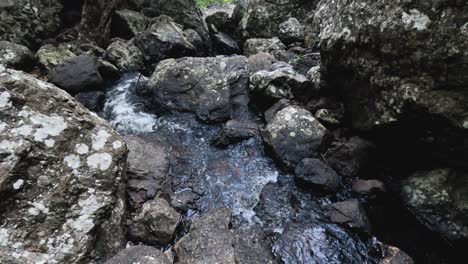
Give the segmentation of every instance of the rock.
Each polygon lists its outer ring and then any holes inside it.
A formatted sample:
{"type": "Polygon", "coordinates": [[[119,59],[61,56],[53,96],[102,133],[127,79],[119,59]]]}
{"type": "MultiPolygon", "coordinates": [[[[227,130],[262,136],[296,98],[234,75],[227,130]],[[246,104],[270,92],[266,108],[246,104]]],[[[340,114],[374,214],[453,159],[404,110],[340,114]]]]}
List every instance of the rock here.
{"type": "Polygon", "coordinates": [[[3,69],[0,65],[0,131],[0,190],[2,214],[0,221],[0,263],[88,263],[113,254],[123,245],[124,240],[123,217],[125,209],[123,184],[125,180],[125,163],[127,148],[121,137],[104,121],[88,111],[61,89],[21,72],[3,69]]]}
{"type": "Polygon", "coordinates": [[[468,214],[468,184],[466,172],[453,169],[436,169],[429,171],[418,171],[413,174],[407,179],[403,181],[401,187],[402,199],[404,203],[419,220],[430,229],[453,241],[467,239],[468,237],[468,225],[466,221],[468,214]]]}
{"type": "Polygon", "coordinates": [[[463,92],[468,83],[468,54],[464,51],[468,49],[467,18],[468,3],[456,1],[442,4],[438,1],[418,1],[409,6],[399,2],[361,0],[357,2],[338,1],[333,4],[323,1],[318,5],[314,20],[316,31],[321,33],[319,37],[324,77],[330,87],[343,96],[355,128],[366,130],[403,120],[415,121],[428,120],[427,127],[421,129],[421,133],[427,133],[427,128],[436,129],[447,125],[460,129],[466,129],[468,110],[466,103],[468,99],[467,93],[463,92]],[[445,125],[435,121],[440,119],[446,121],[445,125]],[[416,114],[413,107],[421,110],[416,114]],[[442,17],[438,14],[451,14],[442,17]],[[347,76],[344,78],[336,78],[336,76],[347,76]]]}
{"type": "Polygon", "coordinates": [[[145,202],[155,197],[163,190],[169,168],[169,155],[165,147],[160,141],[159,139],[147,136],[125,136],[125,140],[128,146],[129,152],[127,162],[128,160],[127,174],[129,179],[127,185],[127,192],[130,204],[134,207],[138,208],[145,202]]]}
{"type": "Polygon", "coordinates": [[[131,240],[137,242],[143,242],[147,244],[162,245],[166,245],[170,243],[173,237],[177,226],[179,222],[180,214],[172,208],[166,200],[159,198],[154,198],[156,199],[144,203],[140,211],[134,216],[133,216],[129,225],[129,235],[131,240]]]}
{"type": "Polygon", "coordinates": [[[188,189],[184,189],[184,190],[177,192],[175,192],[171,198],[171,206],[183,210],[196,209],[197,207],[196,203],[199,198],[200,200],[200,195],[188,189]]]}
{"type": "Polygon", "coordinates": [[[245,39],[257,37],[258,38],[271,38],[279,35],[279,25],[289,18],[296,18],[300,23],[304,23],[310,14],[314,12],[318,2],[318,0],[307,1],[303,0],[288,0],[290,1],[275,0],[271,1],[255,0],[240,4],[240,14],[242,14],[242,20],[239,26],[243,37],[245,39]]]}
{"type": "Polygon", "coordinates": [[[128,264],[132,263],[147,264],[168,264],[172,263],[164,253],[157,249],[149,246],[140,245],[138,246],[133,246],[120,251],[117,255],[114,256],[110,259],[105,262],[105,264],[128,264]]]}
{"type": "Polygon", "coordinates": [[[414,260],[408,255],[405,252],[398,248],[391,246],[385,246],[386,253],[384,258],[379,261],[379,264],[414,264],[414,260]]]}
{"type": "Polygon", "coordinates": [[[259,132],[258,126],[255,122],[249,121],[244,121],[244,122],[236,120],[229,120],[223,127],[221,131],[213,141],[213,145],[220,148],[224,148],[231,144],[239,142],[250,138],[256,136],[259,132]]]}
{"type": "Polygon", "coordinates": [[[80,93],[74,96],[75,99],[79,102],[85,107],[91,111],[97,113],[101,111],[103,109],[105,97],[105,93],[100,91],[95,91],[91,92],[88,92],[80,93]]]}
{"type": "Polygon", "coordinates": [[[213,47],[216,54],[221,55],[228,55],[239,54],[241,53],[239,48],[235,40],[233,39],[228,35],[222,32],[219,32],[219,33],[212,35],[213,47]]]}
{"type": "Polygon", "coordinates": [[[33,68],[33,55],[31,51],[27,47],[6,41],[0,41],[0,64],[4,65],[5,67],[20,70],[28,70],[33,68]]]}
{"type": "Polygon", "coordinates": [[[150,79],[147,86],[143,92],[147,98],[150,98],[150,108],[156,111],[163,109],[167,111],[178,111],[195,113],[198,118],[204,121],[215,122],[225,121],[231,118],[231,114],[235,116],[234,109],[245,108],[241,106],[248,102],[241,101],[239,106],[235,100],[230,100],[233,95],[241,95],[247,91],[248,80],[246,66],[247,59],[242,56],[227,57],[219,56],[218,57],[196,58],[184,58],[176,60],[171,59],[163,61],[159,64],[150,79]]]}
{"type": "Polygon", "coordinates": [[[230,33],[234,33],[235,31],[236,26],[234,22],[233,20],[232,22],[231,16],[229,12],[221,11],[220,12],[216,12],[207,16],[206,16],[205,20],[209,27],[213,27],[217,30],[223,32],[230,33]]]}
{"type": "Polygon", "coordinates": [[[175,244],[174,249],[178,257],[178,263],[185,264],[224,263],[228,264],[241,263],[273,263],[273,256],[265,245],[263,240],[258,230],[246,229],[248,230],[229,230],[229,225],[231,221],[231,215],[228,209],[224,208],[218,208],[210,211],[195,221],[191,226],[189,233],[183,237],[175,244]]]}
{"type": "Polygon", "coordinates": [[[104,58],[116,66],[122,73],[125,72],[138,71],[144,68],[144,64],[143,59],[144,61],[143,53],[137,47],[130,43],[126,43],[122,41],[118,40],[108,46],[104,58]]]}
{"type": "Polygon", "coordinates": [[[274,51],[281,50],[285,50],[286,46],[277,38],[266,39],[258,38],[252,38],[254,39],[249,39],[245,42],[244,47],[244,53],[247,57],[248,56],[254,55],[258,53],[271,53],[274,51]]]}
{"type": "Polygon", "coordinates": [[[61,23],[59,15],[62,9],[60,1],[43,0],[32,2],[28,0],[2,0],[0,4],[0,21],[2,21],[0,28],[0,40],[4,40],[23,45],[32,50],[36,50],[40,45],[42,41],[54,35],[61,27],[61,23]]]}
{"type": "Polygon", "coordinates": [[[59,45],[57,48],[56,46],[49,44],[43,46],[37,51],[36,56],[39,65],[44,71],[48,72],[58,65],[63,64],[67,60],[77,56],[76,54],[71,51],[68,47],[64,45],[59,45]]]}
{"type": "MultiPolygon", "coordinates": [[[[294,69],[299,73],[307,76],[308,71],[313,67],[319,66],[320,62],[320,53],[316,53],[309,49],[304,49],[300,47],[293,47],[287,50],[276,50],[272,52],[276,59],[280,61],[283,61],[293,66],[294,69]]],[[[321,87],[322,86],[317,86],[317,89],[321,87]]]]}
{"type": "Polygon", "coordinates": [[[143,15],[137,12],[125,9],[121,10],[115,11],[114,15],[112,19],[111,30],[111,37],[117,37],[122,38],[127,40],[132,38],[142,31],[146,30],[149,25],[149,19],[143,15]]]}
{"type": "Polygon", "coordinates": [[[157,17],[161,15],[165,15],[173,18],[175,22],[187,29],[192,29],[196,31],[202,39],[203,47],[203,55],[208,55],[211,49],[211,43],[209,34],[201,12],[194,0],[176,0],[172,1],[160,0],[138,0],[137,6],[145,16],[152,18],[157,17]]]}
{"type": "Polygon", "coordinates": [[[119,0],[95,0],[93,1],[83,1],[79,31],[80,38],[88,40],[101,46],[106,46],[109,40],[111,28],[112,18],[114,14],[116,9],[123,3],[119,0]]]}
{"type": "Polygon", "coordinates": [[[362,207],[357,199],[352,199],[341,202],[331,203],[327,209],[326,214],[332,222],[344,225],[353,229],[359,229],[368,233],[370,232],[370,224],[365,211],[362,207]]]}
{"type": "Polygon", "coordinates": [[[280,67],[279,69],[268,71],[259,71],[251,75],[249,90],[252,95],[252,99],[256,102],[257,106],[263,107],[264,110],[270,107],[279,99],[292,99],[296,97],[306,100],[313,94],[312,86],[309,80],[304,76],[298,73],[289,67],[280,67]]]}
{"type": "Polygon", "coordinates": [[[145,62],[150,65],[155,64],[165,59],[172,58],[178,58],[188,56],[195,56],[197,52],[195,45],[189,41],[187,37],[184,35],[182,26],[175,23],[173,19],[167,16],[162,16],[155,18],[153,23],[149,28],[149,29],[139,34],[134,38],[133,43],[136,47],[140,49],[143,54],[145,62]]]}
{"type": "Polygon", "coordinates": [[[352,187],[352,191],[359,194],[368,195],[380,192],[385,192],[386,190],[384,183],[378,180],[372,179],[374,180],[368,180],[356,179],[353,183],[352,187]]]}
{"type": "Polygon", "coordinates": [[[295,18],[292,17],[280,24],[278,30],[278,35],[282,42],[286,44],[286,45],[291,44],[297,42],[303,42],[305,37],[305,30],[304,25],[303,25],[295,18]]]}
{"type": "Polygon", "coordinates": [[[306,158],[301,161],[295,168],[296,180],[299,184],[299,188],[300,187],[310,188],[328,192],[337,190],[341,182],[341,177],[332,169],[327,165],[318,159],[314,159],[306,158]]]}
{"type": "Polygon", "coordinates": [[[272,150],[276,157],[288,167],[293,168],[301,161],[305,158],[317,156],[327,142],[328,133],[327,129],[316,120],[309,111],[297,106],[287,106],[278,112],[268,124],[262,134],[265,142],[272,150]]]}
{"type": "Polygon", "coordinates": [[[63,89],[71,94],[75,94],[100,89],[103,82],[103,80],[98,70],[97,60],[91,56],[85,55],[69,58],[62,64],[55,67],[49,72],[48,76],[51,82],[63,89]]]}
{"type": "Polygon", "coordinates": [[[339,125],[340,123],[337,116],[331,111],[327,109],[320,109],[315,113],[315,117],[320,121],[325,124],[332,125],[339,125]]]}
{"type": "Polygon", "coordinates": [[[330,166],[341,175],[347,177],[356,176],[362,168],[363,168],[368,164],[372,150],[376,147],[370,142],[365,140],[358,137],[351,137],[348,141],[344,142],[336,142],[332,144],[325,154],[325,159],[330,166]]]}
{"type": "Polygon", "coordinates": [[[291,105],[291,103],[289,100],[285,99],[281,99],[278,101],[264,113],[264,117],[266,122],[269,123],[275,116],[279,111],[286,107],[291,105]]]}
{"type": "Polygon", "coordinates": [[[255,73],[262,70],[271,71],[273,63],[277,61],[276,60],[274,56],[268,53],[258,53],[254,55],[253,55],[248,58],[248,67],[251,73],[255,73]]]}

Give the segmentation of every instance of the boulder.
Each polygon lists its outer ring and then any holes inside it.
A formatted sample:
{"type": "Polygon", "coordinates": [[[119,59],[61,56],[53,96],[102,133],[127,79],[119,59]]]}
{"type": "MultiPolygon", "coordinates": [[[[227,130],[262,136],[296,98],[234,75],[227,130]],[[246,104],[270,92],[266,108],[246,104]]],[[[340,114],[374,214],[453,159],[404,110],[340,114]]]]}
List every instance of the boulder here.
{"type": "Polygon", "coordinates": [[[104,58],[108,61],[115,65],[122,73],[125,72],[138,71],[144,68],[144,57],[142,52],[135,46],[133,44],[124,42],[120,40],[117,40],[109,45],[105,53],[104,58]]]}
{"type": "Polygon", "coordinates": [[[127,187],[127,192],[130,205],[135,208],[139,208],[145,202],[157,196],[163,189],[169,169],[169,161],[168,152],[159,139],[147,136],[124,136],[129,150],[127,171],[128,178],[127,187]]]}
{"type": "MultiPolygon", "coordinates": [[[[454,138],[447,131],[437,134],[439,127],[449,127],[452,131],[463,130],[456,134],[458,138],[449,144],[442,139],[438,144],[449,151],[458,146],[460,141],[465,138],[468,125],[468,96],[466,89],[468,82],[468,30],[468,3],[464,1],[414,1],[410,4],[399,1],[371,0],[347,1],[342,0],[331,3],[321,0],[314,18],[314,24],[319,35],[324,77],[330,87],[343,97],[353,126],[358,129],[367,130],[405,120],[411,123],[424,120],[426,123],[419,125],[421,135],[427,134],[428,129],[434,132],[436,138],[454,138]]],[[[467,156],[465,151],[452,156],[467,156]]]]}
{"type": "Polygon", "coordinates": [[[365,211],[357,199],[351,199],[342,202],[338,202],[330,204],[327,209],[325,213],[329,218],[332,222],[346,226],[351,228],[361,230],[370,233],[370,225],[369,220],[365,211]]]}
{"type": "Polygon", "coordinates": [[[271,71],[273,67],[271,66],[277,61],[274,56],[268,53],[258,53],[254,55],[251,55],[248,59],[248,67],[251,73],[255,73],[262,70],[271,71]]]}
{"type": "Polygon", "coordinates": [[[98,70],[98,64],[95,58],[87,55],[83,55],[68,59],[61,64],[55,67],[49,72],[48,76],[51,82],[71,94],[75,94],[89,91],[102,89],[103,80],[98,70]]]}
{"type": "Polygon", "coordinates": [[[195,56],[197,52],[196,47],[187,37],[184,33],[181,25],[175,23],[171,17],[165,16],[161,16],[154,19],[152,25],[145,31],[139,34],[134,38],[133,43],[143,54],[146,63],[150,65],[156,64],[162,60],[170,58],[178,58],[188,56],[195,56]]]}
{"type": "Polygon", "coordinates": [[[20,70],[29,70],[33,68],[33,55],[30,49],[24,46],[13,43],[6,41],[0,41],[0,64],[6,66],[4,67],[20,70]]]}
{"type": "Polygon", "coordinates": [[[278,36],[281,40],[286,45],[298,42],[303,42],[305,37],[305,30],[304,25],[301,24],[296,18],[292,17],[280,24],[278,30],[278,36]]]}
{"type": "Polygon", "coordinates": [[[333,126],[339,125],[340,123],[338,115],[327,109],[318,109],[314,116],[321,122],[324,124],[328,125],[333,126]]]}
{"type": "Polygon", "coordinates": [[[328,192],[337,190],[341,182],[341,177],[332,169],[329,166],[318,159],[314,159],[306,158],[301,161],[295,168],[296,180],[298,183],[299,187],[306,188],[310,188],[313,190],[327,191],[328,192]]]}
{"type": "Polygon", "coordinates": [[[60,45],[57,47],[51,44],[48,44],[41,47],[37,52],[35,56],[37,60],[40,67],[47,72],[48,72],[58,65],[63,64],[67,60],[77,56],[74,52],[71,51],[71,48],[64,45],[60,45]]]}
{"type": "Polygon", "coordinates": [[[74,96],[75,100],[79,102],[85,107],[91,111],[96,113],[100,112],[103,108],[105,99],[105,93],[100,91],[95,91],[91,92],[88,92],[80,93],[74,96]]]}
{"type": "Polygon", "coordinates": [[[88,111],[63,90],[24,73],[6,69],[0,66],[0,191],[2,214],[0,221],[0,263],[88,263],[115,253],[124,243],[123,219],[125,208],[123,183],[125,182],[125,164],[127,149],[123,139],[103,120],[88,111]]]}
{"type": "Polygon", "coordinates": [[[218,32],[218,33],[212,35],[213,47],[215,54],[220,55],[228,55],[239,54],[241,53],[239,48],[235,40],[233,39],[228,35],[222,32],[218,32]]]}
{"type": "Polygon", "coordinates": [[[276,37],[274,38],[269,39],[263,38],[256,38],[248,39],[244,44],[243,50],[245,55],[248,56],[254,55],[258,53],[271,53],[274,51],[281,50],[285,50],[286,46],[276,37]]]}
{"type": "Polygon", "coordinates": [[[150,22],[148,18],[141,14],[141,13],[125,9],[116,11],[115,12],[112,19],[111,28],[111,37],[117,37],[122,38],[127,40],[132,38],[142,31],[146,30],[150,22]]]}
{"type": "Polygon", "coordinates": [[[137,242],[143,242],[147,244],[161,245],[165,245],[169,244],[174,236],[176,228],[179,222],[180,214],[172,208],[166,200],[159,198],[154,198],[156,199],[144,203],[141,209],[132,218],[130,223],[128,223],[128,229],[130,240],[137,242]]]}
{"type": "Polygon", "coordinates": [[[368,163],[370,159],[372,152],[375,147],[372,143],[368,141],[358,137],[351,137],[348,141],[342,142],[334,142],[330,147],[325,154],[325,158],[330,166],[341,175],[349,177],[357,175],[361,169],[365,167],[368,163]]]}
{"type": "Polygon", "coordinates": [[[385,257],[379,261],[379,264],[414,264],[414,260],[406,253],[397,247],[384,245],[385,251],[385,257]]]}
{"type": "Polygon", "coordinates": [[[156,69],[148,82],[147,86],[142,92],[148,98],[150,98],[150,108],[156,111],[178,111],[195,113],[198,118],[204,121],[217,122],[229,120],[231,116],[237,115],[234,110],[244,111],[246,102],[240,98],[247,91],[248,79],[248,72],[246,68],[247,59],[242,56],[235,56],[229,57],[217,56],[219,57],[193,58],[188,57],[176,60],[172,59],[166,60],[159,63],[156,69]],[[232,95],[237,95],[231,100],[232,95]]]}
{"type": "Polygon", "coordinates": [[[231,18],[231,12],[222,11],[218,11],[206,16],[205,20],[207,24],[210,29],[214,27],[216,30],[228,33],[234,33],[235,31],[236,26],[234,22],[231,18]]]}
{"type": "Polygon", "coordinates": [[[272,150],[275,156],[286,166],[293,169],[297,165],[305,158],[317,156],[319,153],[328,142],[329,133],[326,128],[315,119],[310,112],[298,106],[288,106],[277,112],[274,117],[267,125],[262,134],[265,142],[272,150]]]}
{"type": "Polygon", "coordinates": [[[224,148],[231,144],[239,142],[250,138],[255,136],[259,134],[259,130],[258,126],[255,122],[251,121],[247,121],[229,120],[223,127],[219,133],[213,141],[213,145],[220,148],[224,148]]]}
{"type": "Polygon", "coordinates": [[[172,263],[165,254],[161,251],[153,247],[141,245],[137,246],[133,246],[122,250],[117,254],[110,259],[105,262],[105,264],[132,264],[136,263],[143,264],[170,264],[172,263]]]}
{"type": "Polygon", "coordinates": [[[401,189],[402,199],[404,203],[417,218],[422,223],[432,230],[440,234],[447,239],[454,241],[459,240],[466,240],[468,237],[468,225],[466,219],[468,219],[468,184],[466,172],[447,168],[428,171],[418,171],[402,182],[401,189]]]}
{"type": "Polygon", "coordinates": [[[278,69],[270,71],[262,70],[251,75],[250,80],[249,90],[252,95],[252,99],[256,104],[264,109],[271,107],[278,99],[287,99],[300,98],[305,101],[314,94],[313,87],[310,82],[305,76],[298,73],[288,65],[285,67],[281,67],[278,69]]]}
{"type": "Polygon", "coordinates": [[[28,0],[2,0],[0,4],[0,21],[2,21],[0,28],[0,40],[4,40],[23,45],[32,50],[36,50],[44,40],[53,36],[61,27],[60,14],[62,7],[60,1],[48,0],[34,1],[32,2],[28,0]]]}
{"type": "Polygon", "coordinates": [[[352,191],[356,193],[365,195],[369,195],[381,192],[385,192],[386,188],[384,183],[378,180],[374,179],[368,180],[356,179],[353,183],[352,187],[352,191]]]}

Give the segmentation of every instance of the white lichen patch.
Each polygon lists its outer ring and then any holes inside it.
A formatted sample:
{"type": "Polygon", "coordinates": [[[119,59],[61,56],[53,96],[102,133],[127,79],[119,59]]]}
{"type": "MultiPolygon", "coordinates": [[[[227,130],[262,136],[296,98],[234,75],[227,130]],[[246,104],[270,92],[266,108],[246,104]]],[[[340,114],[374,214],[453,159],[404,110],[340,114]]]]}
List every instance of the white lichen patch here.
{"type": "Polygon", "coordinates": [[[79,168],[81,164],[79,156],[72,154],[71,154],[64,157],[64,161],[71,169],[75,169],[79,168]]]}
{"type": "Polygon", "coordinates": [[[121,141],[117,141],[113,142],[113,148],[116,149],[120,149],[122,146],[123,145],[121,141]]]}
{"type": "Polygon", "coordinates": [[[22,126],[15,128],[12,132],[17,135],[26,136],[30,135],[33,131],[33,130],[32,126],[28,125],[22,125],[22,126]]]}
{"type": "Polygon", "coordinates": [[[92,230],[94,226],[94,219],[96,212],[104,205],[100,202],[99,202],[96,196],[91,194],[90,196],[83,200],[79,200],[78,204],[81,208],[80,215],[77,219],[71,220],[66,221],[73,229],[86,233],[92,230]]]}
{"type": "Polygon", "coordinates": [[[46,214],[50,213],[49,212],[48,208],[42,203],[40,202],[31,202],[33,203],[28,203],[33,206],[32,207],[28,209],[29,214],[37,216],[38,215],[41,213],[46,214]]]}
{"type": "Polygon", "coordinates": [[[46,139],[44,142],[44,144],[47,146],[45,147],[52,148],[55,144],[55,140],[51,139],[46,139]]]}
{"type": "Polygon", "coordinates": [[[9,234],[8,230],[4,228],[0,228],[0,246],[8,246],[9,244],[9,234]]]}
{"type": "Polygon", "coordinates": [[[109,134],[104,130],[100,130],[98,133],[93,135],[92,138],[92,148],[95,150],[101,150],[105,145],[109,137],[109,134]]]}
{"type": "Polygon", "coordinates": [[[92,168],[95,169],[99,169],[103,171],[109,169],[109,168],[112,163],[112,157],[110,154],[106,153],[95,153],[97,154],[90,155],[87,159],[87,165],[92,168]]]}
{"type": "Polygon", "coordinates": [[[5,123],[0,121],[0,133],[4,131],[7,127],[8,125],[5,123]]]}
{"type": "Polygon", "coordinates": [[[75,147],[77,153],[81,155],[86,154],[89,152],[89,148],[86,144],[80,143],[76,145],[76,149],[75,147]]]}
{"type": "Polygon", "coordinates": [[[34,134],[34,140],[41,142],[48,138],[50,136],[58,136],[67,128],[67,124],[63,118],[63,117],[55,115],[48,116],[41,113],[35,112],[28,113],[23,113],[23,115],[29,116],[31,123],[38,126],[34,134]]]}
{"type": "Polygon", "coordinates": [[[0,108],[12,107],[11,106],[12,104],[10,100],[11,94],[9,92],[5,91],[4,91],[0,93],[0,108]]]}
{"type": "Polygon", "coordinates": [[[20,189],[24,184],[24,180],[21,179],[17,181],[13,184],[13,188],[16,190],[20,189]]]}
{"type": "Polygon", "coordinates": [[[425,30],[431,22],[431,21],[427,15],[423,13],[416,9],[410,9],[409,14],[403,11],[402,18],[403,23],[409,27],[414,28],[418,30],[425,30]]]}

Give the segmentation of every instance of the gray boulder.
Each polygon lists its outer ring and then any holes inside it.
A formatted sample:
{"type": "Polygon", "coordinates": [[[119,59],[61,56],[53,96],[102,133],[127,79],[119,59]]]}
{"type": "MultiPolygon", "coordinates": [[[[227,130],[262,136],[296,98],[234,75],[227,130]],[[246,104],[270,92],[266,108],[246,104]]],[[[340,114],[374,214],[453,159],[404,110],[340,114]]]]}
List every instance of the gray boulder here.
{"type": "Polygon", "coordinates": [[[251,121],[247,121],[229,120],[223,127],[219,133],[213,141],[213,144],[217,147],[224,148],[231,144],[239,142],[253,137],[259,134],[259,130],[258,126],[255,122],[251,121]]]}
{"type": "Polygon", "coordinates": [[[313,190],[325,191],[328,192],[337,190],[341,182],[341,177],[332,169],[325,163],[318,159],[314,159],[306,158],[301,161],[295,168],[296,180],[298,183],[299,187],[306,188],[310,188],[313,190]]]}
{"type": "Polygon", "coordinates": [[[378,180],[374,179],[368,180],[356,179],[353,183],[352,187],[352,191],[359,194],[368,195],[386,191],[386,188],[384,183],[378,180]]]}
{"type": "Polygon", "coordinates": [[[276,157],[288,167],[293,168],[301,162],[305,158],[317,156],[322,149],[328,142],[329,133],[326,128],[315,119],[310,112],[298,106],[287,106],[276,113],[271,121],[267,125],[262,134],[265,142],[272,150],[276,157]]]}
{"type": "Polygon", "coordinates": [[[228,35],[222,32],[218,32],[218,33],[212,35],[213,45],[214,52],[219,55],[228,55],[239,54],[241,53],[239,48],[235,40],[228,35]]]}
{"type": "Polygon", "coordinates": [[[278,36],[281,40],[281,41],[287,45],[290,44],[298,42],[303,42],[305,37],[305,27],[296,18],[292,17],[280,24],[278,30],[278,36]]]}
{"type": "Polygon", "coordinates": [[[104,58],[108,61],[115,65],[121,72],[125,72],[138,71],[144,68],[144,57],[142,52],[137,47],[130,43],[122,42],[124,41],[117,40],[109,45],[105,53],[104,58]]]}
{"type": "Polygon", "coordinates": [[[334,142],[330,147],[325,154],[325,158],[330,166],[341,175],[349,177],[353,176],[357,176],[361,169],[365,167],[369,162],[372,152],[375,147],[372,143],[368,141],[358,137],[353,137],[348,140],[343,142],[334,142]]]}
{"type": "Polygon", "coordinates": [[[407,179],[403,181],[401,188],[402,198],[406,206],[415,214],[418,219],[430,229],[453,241],[460,240],[468,238],[468,225],[466,219],[468,219],[468,185],[467,176],[465,172],[452,169],[436,169],[429,171],[420,171],[416,172],[407,179]]]}
{"type": "Polygon", "coordinates": [[[149,246],[138,245],[140,246],[133,246],[120,251],[120,252],[104,263],[107,264],[137,264],[135,263],[142,264],[170,264],[172,263],[164,253],[157,249],[149,246]]]}
{"type": "Polygon", "coordinates": [[[153,200],[145,202],[140,210],[132,218],[130,223],[128,223],[128,229],[130,240],[137,242],[143,242],[147,244],[166,245],[171,241],[174,236],[175,230],[179,222],[180,214],[172,208],[166,200],[160,198],[156,198],[153,200]]]}
{"type": "Polygon", "coordinates": [[[111,31],[110,33],[112,37],[117,37],[125,39],[131,39],[139,33],[147,29],[148,25],[149,27],[150,19],[138,12],[133,11],[125,9],[121,10],[115,11],[114,15],[112,19],[111,27],[111,31]]]}
{"type": "Polygon", "coordinates": [[[248,56],[254,55],[258,53],[272,53],[273,51],[284,50],[286,49],[286,47],[281,41],[279,38],[275,37],[270,39],[264,38],[256,38],[248,39],[244,44],[244,53],[247,57],[248,56]]]}
{"type": "Polygon", "coordinates": [[[248,72],[246,68],[247,59],[242,56],[227,57],[219,56],[218,57],[194,58],[189,57],[176,60],[171,59],[163,61],[159,64],[150,79],[143,93],[150,99],[150,103],[149,107],[156,111],[178,111],[195,113],[198,118],[204,121],[216,122],[225,121],[237,115],[234,110],[244,111],[246,107],[247,102],[235,100],[238,96],[242,96],[247,90],[248,80],[248,72]]]}
{"type": "Polygon", "coordinates": [[[28,70],[33,68],[33,55],[30,49],[24,46],[13,43],[6,41],[0,41],[0,64],[6,66],[4,67],[20,70],[28,70]]]}
{"type": "Polygon", "coordinates": [[[37,51],[35,56],[40,67],[47,72],[51,71],[55,67],[65,62],[66,60],[77,56],[71,49],[73,49],[68,45],[63,45],[55,46],[51,44],[48,44],[43,46],[37,51]]]}
{"type": "Polygon", "coordinates": [[[62,90],[50,84],[18,71],[8,70],[0,66],[0,175],[0,190],[2,213],[0,221],[0,263],[38,263],[42,262],[71,263],[85,263],[94,261],[98,257],[105,257],[114,254],[124,243],[123,217],[125,208],[123,184],[125,180],[125,163],[127,148],[121,137],[103,120],[88,111],[62,90]]]}
{"type": "Polygon", "coordinates": [[[344,225],[350,228],[357,229],[370,233],[370,223],[366,213],[364,209],[361,205],[357,199],[351,199],[342,202],[338,202],[330,204],[327,209],[326,214],[332,222],[344,225]]]}
{"type": "Polygon", "coordinates": [[[102,89],[103,80],[99,72],[96,58],[86,55],[78,56],[68,59],[61,64],[55,67],[49,72],[48,76],[51,82],[71,94],[75,94],[89,91],[102,89]]]}

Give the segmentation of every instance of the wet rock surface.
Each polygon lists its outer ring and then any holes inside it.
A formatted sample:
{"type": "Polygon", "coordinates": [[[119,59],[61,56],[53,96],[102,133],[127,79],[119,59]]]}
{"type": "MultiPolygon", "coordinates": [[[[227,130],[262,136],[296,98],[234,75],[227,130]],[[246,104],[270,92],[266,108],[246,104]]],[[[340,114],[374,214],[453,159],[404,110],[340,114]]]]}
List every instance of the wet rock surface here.
{"type": "Polygon", "coordinates": [[[23,263],[56,262],[79,263],[91,261],[114,253],[124,242],[123,216],[125,208],[122,185],[125,178],[125,167],[126,147],[121,137],[103,120],[92,114],[75,101],[68,94],[56,87],[21,72],[0,68],[1,107],[0,170],[0,195],[2,199],[2,205],[0,225],[1,240],[0,247],[0,263],[23,263]]]}
{"type": "Polygon", "coordinates": [[[337,190],[340,184],[341,178],[336,172],[327,165],[318,159],[304,159],[295,167],[296,180],[300,182],[299,186],[302,187],[327,191],[333,191],[337,190]]]}
{"type": "Polygon", "coordinates": [[[359,229],[370,233],[370,225],[366,213],[361,205],[357,199],[352,199],[348,200],[331,204],[327,210],[326,214],[332,222],[344,225],[353,228],[359,229]]]}

